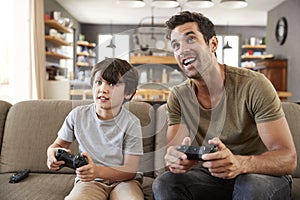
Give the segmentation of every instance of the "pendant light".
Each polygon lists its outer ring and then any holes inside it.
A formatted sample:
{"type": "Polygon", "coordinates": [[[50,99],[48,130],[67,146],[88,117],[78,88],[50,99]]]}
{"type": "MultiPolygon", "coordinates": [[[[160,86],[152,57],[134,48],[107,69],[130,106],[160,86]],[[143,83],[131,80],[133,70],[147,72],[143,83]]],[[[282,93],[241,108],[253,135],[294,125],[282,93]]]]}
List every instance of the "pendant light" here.
{"type": "Polygon", "coordinates": [[[231,49],[232,48],[229,44],[228,39],[226,43],[223,47],[223,49],[231,49]]]}
{"type": "Polygon", "coordinates": [[[220,5],[230,8],[242,8],[247,6],[249,4],[245,1],[247,0],[222,0],[220,3],[220,5]]]}
{"type": "MultiPolygon", "coordinates": [[[[231,49],[232,48],[229,44],[228,39],[226,43],[223,47],[223,51],[225,49],[231,49]]],[[[226,30],[227,28],[226,32],[227,31],[226,35],[228,35],[228,31],[229,27],[228,22],[227,25],[226,30]]]]}
{"type": "Polygon", "coordinates": [[[112,23],[111,21],[110,28],[111,35],[112,37],[110,41],[110,44],[105,47],[109,48],[116,48],[116,45],[114,43],[114,38],[112,30],[112,23]]]}
{"type": "Polygon", "coordinates": [[[155,7],[164,8],[174,8],[179,6],[179,3],[175,0],[152,0],[151,6],[155,7]]]}
{"type": "Polygon", "coordinates": [[[213,6],[215,4],[210,0],[186,0],[188,1],[184,4],[188,7],[193,8],[208,8],[213,6]]]}
{"type": "Polygon", "coordinates": [[[129,7],[138,8],[143,7],[145,6],[145,2],[142,0],[118,0],[118,2],[117,3],[121,6],[129,7]]]}

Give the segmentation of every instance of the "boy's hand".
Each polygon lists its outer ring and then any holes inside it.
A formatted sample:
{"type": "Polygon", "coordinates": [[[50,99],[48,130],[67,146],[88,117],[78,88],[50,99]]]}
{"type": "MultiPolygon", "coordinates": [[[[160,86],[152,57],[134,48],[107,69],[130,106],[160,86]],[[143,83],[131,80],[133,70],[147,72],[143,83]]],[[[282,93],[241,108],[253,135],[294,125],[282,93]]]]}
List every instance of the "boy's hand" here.
{"type": "Polygon", "coordinates": [[[94,180],[96,178],[95,171],[96,166],[93,161],[89,154],[87,153],[81,153],[81,155],[85,156],[87,159],[88,164],[76,169],[76,173],[78,178],[83,182],[88,182],[94,180]]]}
{"type": "Polygon", "coordinates": [[[63,161],[57,161],[56,157],[55,156],[56,152],[58,149],[62,149],[70,153],[71,151],[69,149],[59,148],[48,148],[47,153],[47,165],[49,169],[55,171],[59,170],[61,165],[66,163],[63,161]]]}

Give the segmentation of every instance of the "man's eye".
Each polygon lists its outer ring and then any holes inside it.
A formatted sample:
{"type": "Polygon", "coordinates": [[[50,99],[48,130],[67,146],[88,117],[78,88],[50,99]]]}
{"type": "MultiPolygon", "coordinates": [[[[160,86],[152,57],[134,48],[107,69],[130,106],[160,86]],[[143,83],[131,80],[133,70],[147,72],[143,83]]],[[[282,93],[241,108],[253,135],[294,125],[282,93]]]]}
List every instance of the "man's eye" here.
{"type": "Polygon", "coordinates": [[[190,44],[194,42],[196,40],[192,37],[188,37],[190,38],[187,38],[187,43],[190,44]]]}
{"type": "Polygon", "coordinates": [[[173,50],[175,50],[179,49],[179,43],[173,43],[172,46],[173,50]]]}
{"type": "Polygon", "coordinates": [[[109,83],[110,87],[111,85],[112,87],[117,85],[117,83],[109,83]]]}

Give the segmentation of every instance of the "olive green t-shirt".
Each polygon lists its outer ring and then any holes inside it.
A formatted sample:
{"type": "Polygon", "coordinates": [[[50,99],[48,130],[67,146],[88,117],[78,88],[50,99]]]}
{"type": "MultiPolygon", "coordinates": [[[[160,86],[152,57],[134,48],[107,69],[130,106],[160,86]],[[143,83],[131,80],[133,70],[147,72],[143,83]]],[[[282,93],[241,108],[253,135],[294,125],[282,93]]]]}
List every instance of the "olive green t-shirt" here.
{"type": "Polygon", "coordinates": [[[211,109],[205,109],[198,103],[195,91],[195,86],[193,80],[189,79],[177,86],[173,88],[169,96],[167,104],[168,118],[168,124],[173,125],[183,123],[187,125],[191,137],[193,141],[193,145],[207,145],[208,138],[219,137],[222,141],[234,154],[245,155],[259,154],[267,150],[259,136],[256,125],[257,123],[269,121],[278,119],[284,116],[280,100],[272,84],[263,74],[247,69],[225,66],[225,87],[223,96],[217,106],[211,109]]]}

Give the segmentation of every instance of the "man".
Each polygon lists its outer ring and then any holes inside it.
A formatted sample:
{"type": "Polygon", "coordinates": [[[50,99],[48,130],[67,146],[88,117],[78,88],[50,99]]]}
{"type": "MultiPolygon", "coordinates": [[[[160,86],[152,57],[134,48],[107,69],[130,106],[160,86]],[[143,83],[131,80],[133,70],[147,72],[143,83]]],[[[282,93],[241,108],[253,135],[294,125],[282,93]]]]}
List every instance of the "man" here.
{"type": "Polygon", "coordinates": [[[166,166],[169,170],[155,180],[153,184],[153,192],[156,200],[181,199],[248,199],[290,199],[291,181],[289,176],[296,168],[297,157],[291,134],[282,109],[281,103],[273,86],[262,74],[246,69],[233,67],[218,63],[216,57],[218,43],[213,24],[210,20],[201,14],[185,11],[173,16],[166,23],[168,30],[167,37],[170,39],[176,61],[188,78],[185,82],[173,88],[167,103],[168,119],[167,144],[168,148],[165,157],[166,166]],[[218,152],[205,154],[202,157],[203,162],[187,159],[187,155],[176,150],[177,146],[182,144],[189,145],[216,145],[218,152]]]}

